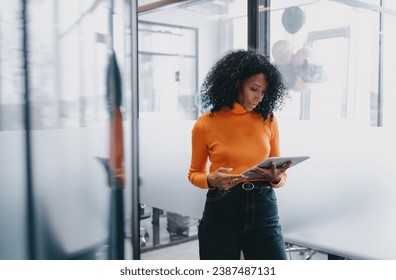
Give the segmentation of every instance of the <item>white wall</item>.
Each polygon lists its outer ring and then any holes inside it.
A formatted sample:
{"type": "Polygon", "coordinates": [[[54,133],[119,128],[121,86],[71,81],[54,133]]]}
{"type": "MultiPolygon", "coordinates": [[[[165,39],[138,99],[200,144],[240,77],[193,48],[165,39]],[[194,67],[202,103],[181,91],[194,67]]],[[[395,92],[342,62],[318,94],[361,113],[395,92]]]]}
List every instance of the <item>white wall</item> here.
{"type": "MultiPolygon", "coordinates": [[[[288,182],[284,187],[276,190],[279,202],[280,217],[286,239],[299,244],[352,258],[379,258],[392,259],[396,258],[396,223],[395,185],[396,177],[393,161],[396,157],[394,146],[396,142],[396,134],[393,129],[377,128],[368,128],[345,122],[330,123],[302,121],[298,122],[280,122],[281,155],[310,155],[310,159],[288,170],[288,182]]],[[[141,199],[143,203],[179,213],[184,213],[196,218],[201,218],[206,191],[195,187],[187,179],[187,173],[190,165],[191,141],[191,131],[194,121],[165,121],[139,120],[141,155],[139,165],[141,185],[141,199]]]]}

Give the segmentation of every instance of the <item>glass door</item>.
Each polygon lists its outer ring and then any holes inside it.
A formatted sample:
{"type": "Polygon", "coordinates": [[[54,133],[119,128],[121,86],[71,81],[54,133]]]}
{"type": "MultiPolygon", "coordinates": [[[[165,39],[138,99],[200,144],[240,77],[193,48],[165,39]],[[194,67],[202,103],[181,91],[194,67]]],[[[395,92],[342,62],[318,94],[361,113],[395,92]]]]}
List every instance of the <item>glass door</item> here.
{"type": "MultiPolygon", "coordinates": [[[[206,192],[191,185],[187,178],[191,154],[191,128],[201,112],[198,101],[199,88],[207,72],[214,62],[228,50],[239,48],[247,48],[247,1],[182,1],[177,5],[150,10],[142,9],[138,17],[139,45],[139,183],[141,210],[141,245],[142,259],[151,259],[150,251],[187,241],[197,242],[197,227],[202,214],[206,192]]],[[[194,256],[173,255],[170,259],[198,258],[198,246],[194,256]]]]}

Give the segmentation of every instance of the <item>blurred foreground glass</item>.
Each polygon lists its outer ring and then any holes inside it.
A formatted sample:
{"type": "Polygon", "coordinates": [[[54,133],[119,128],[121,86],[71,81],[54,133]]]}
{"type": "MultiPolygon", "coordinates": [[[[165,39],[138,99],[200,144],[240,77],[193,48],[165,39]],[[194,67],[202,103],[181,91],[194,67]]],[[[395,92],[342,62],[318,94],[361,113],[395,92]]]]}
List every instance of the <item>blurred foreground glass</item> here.
{"type": "MultiPolygon", "coordinates": [[[[39,259],[99,258],[97,254],[107,243],[109,231],[110,194],[106,171],[96,157],[108,158],[109,154],[109,114],[106,99],[106,74],[111,36],[109,29],[110,1],[96,1],[92,0],[76,1],[61,0],[55,1],[46,0],[42,1],[28,1],[28,51],[30,78],[31,137],[34,202],[36,218],[35,224],[37,255],[39,259]]],[[[26,162],[23,111],[24,103],[22,57],[21,1],[0,1],[0,8],[0,212],[0,259],[26,259],[26,193],[25,168],[26,162]]],[[[119,44],[119,39],[113,46],[120,51],[119,59],[123,75],[125,67],[125,51],[119,44]]],[[[115,25],[124,28],[130,22],[119,14],[114,16],[115,25]]],[[[116,0],[118,10],[127,11],[121,4],[126,2],[116,0]]]]}
{"type": "Polygon", "coordinates": [[[2,1],[0,4],[0,131],[9,130],[20,130],[24,128],[23,115],[24,94],[23,89],[23,77],[22,44],[21,10],[20,3],[16,1],[2,1]]]}
{"type": "Polygon", "coordinates": [[[105,81],[107,57],[107,45],[109,41],[108,12],[108,3],[104,2],[98,4],[93,1],[50,1],[32,2],[30,6],[30,17],[29,26],[31,33],[29,37],[30,49],[31,89],[32,129],[46,129],[87,126],[91,122],[104,120],[108,118],[107,110],[105,102],[105,84],[98,81],[105,81]]]}
{"type": "Polygon", "coordinates": [[[21,1],[0,1],[0,259],[23,259],[27,258],[26,231],[27,233],[26,212],[26,199],[25,144],[24,121],[24,106],[22,46],[21,5],[21,1]]]}

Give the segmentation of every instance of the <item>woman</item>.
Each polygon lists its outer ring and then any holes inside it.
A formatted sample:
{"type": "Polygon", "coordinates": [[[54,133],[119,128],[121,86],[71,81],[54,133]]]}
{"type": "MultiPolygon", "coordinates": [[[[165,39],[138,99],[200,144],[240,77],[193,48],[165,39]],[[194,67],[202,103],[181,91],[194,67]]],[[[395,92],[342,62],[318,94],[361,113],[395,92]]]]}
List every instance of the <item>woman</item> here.
{"type": "Polygon", "coordinates": [[[275,194],[273,189],[284,185],[287,177],[285,172],[290,163],[278,168],[273,164],[270,169],[255,167],[254,171],[262,175],[265,179],[249,182],[242,172],[270,157],[280,156],[278,126],[273,111],[281,106],[286,95],[286,91],[279,72],[264,56],[254,51],[236,50],[228,53],[216,63],[206,76],[201,91],[201,96],[203,109],[211,109],[197,119],[192,131],[192,157],[188,177],[191,183],[198,187],[208,190],[203,216],[198,231],[200,259],[240,259],[241,250],[245,259],[287,259],[279,221],[275,194]],[[208,159],[211,163],[208,174],[207,168],[208,159]]]}

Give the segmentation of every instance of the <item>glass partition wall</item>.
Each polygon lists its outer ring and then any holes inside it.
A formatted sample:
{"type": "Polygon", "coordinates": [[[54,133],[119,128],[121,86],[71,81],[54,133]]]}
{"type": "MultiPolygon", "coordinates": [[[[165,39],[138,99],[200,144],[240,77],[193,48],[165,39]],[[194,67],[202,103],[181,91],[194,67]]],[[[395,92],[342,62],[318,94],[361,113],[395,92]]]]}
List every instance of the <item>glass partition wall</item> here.
{"type": "MultiPolygon", "coordinates": [[[[100,159],[109,158],[109,137],[110,117],[107,95],[107,71],[111,49],[115,50],[122,77],[123,99],[121,110],[124,115],[126,153],[130,152],[130,106],[126,105],[131,101],[130,79],[126,77],[131,71],[126,62],[131,53],[129,44],[130,30],[129,12],[132,1],[115,0],[107,1],[84,0],[80,1],[46,0],[42,1],[0,1],[0,208],[0,259],[24,259],[28,258],[47,259],[108,259],[110,212],[110,190],[106,170],[100,159]],[[32,201],[34,223],[28,223],[26,176],[31,180],[33,192],[32,201]],[[25,123],[29,123],[31,157],[27,157],[25,123]],[[28,65],[24,68],[23,34],[27,39],[27,51],[28,65]],[[29,95],[30,114],[24,120],[25,94],[29,95]],[[23,82],[27,74],[29,79],[28,93],[23,82]],[[27,26],[25,34],[22,29],[22,19],[26,21],[27,26]],[[26,175],[26,165],[32,167],[31,175],[26,175]],[[30,244],[34,244],[34,253],[29,251],[30,244]],[[28,232],[33,232],[31,239],[27,238],[28,232]],[[22,10],[27,11],[22,18],[22,10]]],[[[130,195],[126,195],[126,221],[130,218],[130,195]]]]}
{"type": "MultiPolygon", "coordinates": [[[[99,159],[109,159],[109,129],[111,120],[107,92],[107,70],[113,42],[112,22],[113,12],[116,1],[69,1],[59,0],[57,1],[29,1],[29,39],[31,80],[30,89],[31,99],[32,147],[33,155],[32,159],[36,213],[37,257],[41,259],[88,258],[108,258],[107,254],[110,219],[110,187],[108,183],[106,170],[99,159]]],[[[121,72],[124,73],[124,53],[117,52],[121,72]]]]}
{"type": "Polygon", "coordinates": [[[28,257],[26,237],[27,228],[26,217],[26,181],[25,146],[24,121],[24,94],[22,85],[23,81],[22,38],[22,24],[20,18],[21,5],[20,1],[9,1],[6,6],[3,0],[0,4],[0,193],[0,259],[23,259],[28,257]]]}

